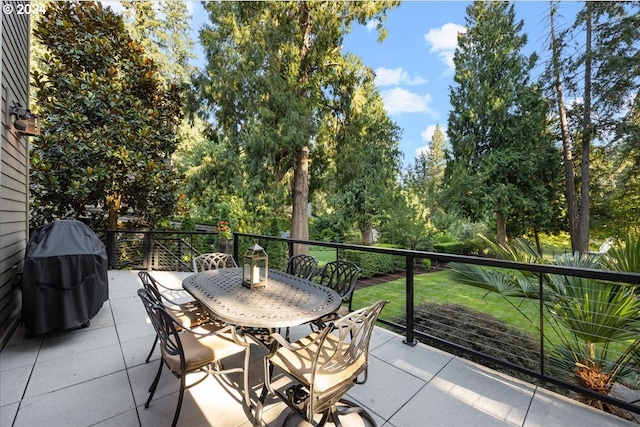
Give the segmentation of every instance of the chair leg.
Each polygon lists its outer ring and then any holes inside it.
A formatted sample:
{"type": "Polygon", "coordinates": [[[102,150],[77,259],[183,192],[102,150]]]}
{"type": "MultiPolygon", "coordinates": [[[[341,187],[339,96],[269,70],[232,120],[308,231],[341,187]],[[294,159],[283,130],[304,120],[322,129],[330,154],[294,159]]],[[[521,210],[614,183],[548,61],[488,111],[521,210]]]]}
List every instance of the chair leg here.
{"type": "Polygon", "coordinates": [[[248,348],[245,352],[244,368],[242,373],[243,375],[243,382],[245,403],[248,408],[250,408],[251,404],[249,392],[249,370],[250,354],[248,348]]]}
{"type": "Polygon", "coordinates": [[[180,380],[181,378],[181,382],[178,401],[174,417],[172,424],[172,427],[176,427],[177,423],[180,413],[184,395],[185,387],[185,375],[181,375],[180,380]]]}
{"type": "Polygon", "coordinates": [[[156,390],[162,371],[164,362],[161,357],[159,368],[152,384],[149,389],[150,394],[145,404],[145,408],[148,408],[154,394],[156,390]]]}
{"type": "Polygon", "coordinates": [[[152,346],[150,351],[145,361],[145,363],[148,363],[154,351],[155,347],[157,344],[158,340],[158,336],[156,335],[152,346]]]}

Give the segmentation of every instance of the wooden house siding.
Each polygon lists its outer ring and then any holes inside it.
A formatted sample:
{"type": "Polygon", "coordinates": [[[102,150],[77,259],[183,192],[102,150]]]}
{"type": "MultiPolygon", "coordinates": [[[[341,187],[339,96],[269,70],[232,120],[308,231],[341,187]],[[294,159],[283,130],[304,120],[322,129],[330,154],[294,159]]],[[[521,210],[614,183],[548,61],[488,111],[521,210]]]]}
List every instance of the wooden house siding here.
{"type": "Polygon", "coordinates": [[[1,95],[0,158],[0,348],[4,347],[19,319],[21,308],[21,296],[16,275],[22,268],[28,236],[28,170],[29,166],[28,147],[28,137],[20,135],[13,127],[8,112],[9,106],[17,102],[24,106],[29,106],[29,35],[30,31],[29,14],[18,15],[15,11],[16,4],[30,2],[2,1],[2,5],[10,4],[14,6],[14,13],[2,13],[0,20],[1,43],[0,48],[2,56],[0,80],[1,95]]]}

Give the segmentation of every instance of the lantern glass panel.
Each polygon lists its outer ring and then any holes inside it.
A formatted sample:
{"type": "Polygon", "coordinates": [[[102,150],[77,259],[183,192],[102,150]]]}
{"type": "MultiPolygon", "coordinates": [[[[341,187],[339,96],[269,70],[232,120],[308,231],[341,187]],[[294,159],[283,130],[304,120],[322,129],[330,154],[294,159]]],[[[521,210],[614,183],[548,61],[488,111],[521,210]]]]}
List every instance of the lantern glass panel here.
{"type": "Polygon", "coordinates": [[[244,256],[243,263],[243,285],[252,289],[266,286],[268,279],[268,257],[265,250],[256,244],[249,248],[244,256]]]}

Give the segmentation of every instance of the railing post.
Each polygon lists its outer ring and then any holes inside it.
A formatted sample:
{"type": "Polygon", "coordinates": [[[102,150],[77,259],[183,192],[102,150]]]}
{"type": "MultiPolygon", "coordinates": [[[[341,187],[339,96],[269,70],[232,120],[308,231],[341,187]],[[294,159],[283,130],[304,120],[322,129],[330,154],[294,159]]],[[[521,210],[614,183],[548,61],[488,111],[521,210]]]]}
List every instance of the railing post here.
{"type": "Polygon", "coordinates": [[[414,260],[412,256],[405,256],[406,264],[406,315],[406,337],[404,343],[411,346],[415,346],[416,342],[414,336],[414,260]]]}
{"type": "Polygon", "coordinates": [[[233,233],[233,256],[236,262],[240,265],[240,261],[238,257],[239,241],[239,236],[235,233],[233,233]]]}
{"type": "Polygon", "coordinates": [[[114,267],[115,254],[114,253],[115,250],[114,245],[114,232],[109,229],[105,229],[106,243],[106,248],[108,264],[108,269],[113,269],[114,267]]]}
{"type": "Polygon", "coordinates": [[[143,267],[148,271],[152,271],[152,258],[151,254],[152,250],[152,246],[151,231],[147,230],[144,234],[143,241],[143,267]]]}
{"type": "Polygon", "coordinates": [[[544,334],[544,302],[543,279],[543,274],[541,271],[539,274],[539,315],[540,323],[539,327],[540,333],[540,374],[545,376],[545,356],[544,345],[545,341],[544,334]]]}
{"type": "Polygon", "coordinates": [[[291,241],[287,242],[288,248],[288,259],[293,256],[294,256],[293,250],[294,246],[293,242],[289,242],[291,241]]]}

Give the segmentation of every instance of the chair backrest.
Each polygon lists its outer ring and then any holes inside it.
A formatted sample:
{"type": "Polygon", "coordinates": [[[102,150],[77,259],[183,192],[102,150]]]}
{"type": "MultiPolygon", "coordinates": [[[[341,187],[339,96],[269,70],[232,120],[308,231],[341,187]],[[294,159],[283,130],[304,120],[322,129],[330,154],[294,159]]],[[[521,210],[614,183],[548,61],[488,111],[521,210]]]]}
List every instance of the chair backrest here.
{"type": "Polygon", "coordinates": [[[193,259],[193,270],[197,273],[202,271],[225,268],[237,267],[237,264],[232,255],[224,253],[206,253],[198,256],[193,259]]]}
{"type": "Polygon", "coordinates": [[[166,311],[163,305],[155,302],[155,298],[147,287],[138,290],[137,292],[146,310],[150,320],[157,334],[161,350],[165,359],[172,356],[180,358],[180,367],[179,372],[169,364],[167,364],[175,374],[180,375],[185,372],[185,362],[184,351],[180,339],[179,332],[180,326],[166,311]]]}
{"type": "Polygon", "coordinates": [[[146,271],[140,271],[139,270],[138,275],[144,286],[149,286],[159,291],[161,286],[159,286],[159,282],[150,274],[146,271]]]}
{"type": "Polygon", "coordinates": [[[366,382],[366,371],[368,364],[369,345],[372,332],[380,313],[388,301],[381,300],[370,306],[354,311],[343,317],[327,325],[321,333],[322,342],[317,348],[323,349],[316,356],[317,364],[310,383],[313,384],[313,378],[318,375],[331,375],[348,371],[352,373],[349,377],[344,378],[344,382],[355,382],[359,384],[366,382]],[[365,371],[365,378],[361,381],[356,381],[358,376],[365,371]],[[356,369],[348,369],[353,366],[356,369]]]}
{"type": "Polygon", "coordinates": [[[316,272],[318,264],[317,260],[313,257],[309,255],[296,255],[289,258],[286,268],[286,273],[302,278],[307,279],[311,278],[316,272]]]}
{"type": "Polygon", "coordinates": [[[149,291],[149,296],[155,304],[163,305],[163,298],[160,288],[164,288],[152,275],[145,271],[139,271],[138,274],[139,278],[140,278],[144,288],[149,291]]]}
{"type": "Polygon", "coordinates": [[[317,280],[322,285],[329,287],[335,291],[345,300],[349,300],[350,302],[352,292],[359,277],[361,269],[354,262],[343,260],[335,260],[327,263],[322,269],[317,280]]]}

